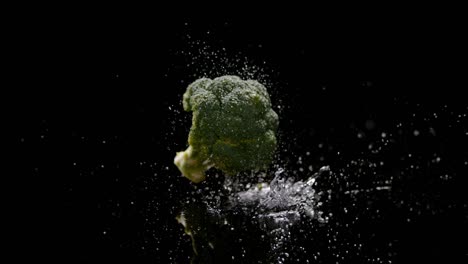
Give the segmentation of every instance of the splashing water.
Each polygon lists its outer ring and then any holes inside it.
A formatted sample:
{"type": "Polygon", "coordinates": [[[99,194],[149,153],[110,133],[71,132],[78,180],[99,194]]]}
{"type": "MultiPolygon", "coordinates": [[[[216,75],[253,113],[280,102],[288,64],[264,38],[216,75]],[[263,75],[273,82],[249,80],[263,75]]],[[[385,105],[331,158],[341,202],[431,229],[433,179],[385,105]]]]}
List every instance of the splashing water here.
{"type": "MultiPolygon", "coordinates": [[[[184,210],[178,217],[178,221],[185,227],[186,231],[192,238],[194,246],[194,250],[197,255],[204,255],[200,251],[208,249],[215,251],[224,250],[232,245],[223,244],[222,248],[218,246],[221,242],[212,234],[201,234],[201,232],[215,233],[213,227],[232,226],[228,229],[244,228],[247,224],[243,221],[249,221],[251,226],[250,231],[262,233],[267,245],[266,252],[269,263],[283,263],[288,256],[291,228],[302,219],[316,220],[320,223],[325,223],[329,220],[320,209],[320,194],[313,187],[320,176],[331,174],[329,166],[325,166],[305,180],[296,181],[292,178],[287,176],[285,170],[280,168],[275,172],[273,180],[269,183],[258,183],[253,185],[249,183],[243,184],[226,177],[223,187],[226,192],[222,195],[212,192],[203,198],[206,208],[202,209],[204,217],[200,217],[200,210],[197,209],[197,213],[193,213],[193,208],[184,210]],[[246,219],[241,221],[242,225],[236,224],[240,220],[235,220],[239,217],[246,219]],[[207,248],[196,244],[204,244],[208,244],[207,248]]],[[[244,252],[241,256],[248,258],[245,248],[249,242],[242,246],[244,252]]],[[[235,253],[231,258],[235,259],[235,253]]]]}
{"type": "Polygon", "coordinates": [[[275,177],[269,184],[265,183],[261,183],[249,188],[248,190],[235,193],[229,198],[233,206],[254,208],[259,214],[260,218],[270,219],[274,226],[283,227],[287,224],[293,223],[299,219],[302,214],[323,223],[328,220],[322,217],[322,212],[317,210],[320,197],[313,188],[317,178],[321,175],[330,171],[329,166],[324,166],[317,172],[304,181],[295,181],[291,178],[284,178],[283,174],[284,170],[280,168],[275,173],[275,177]]]}
{"type": "Polygon", "coordinates": [[[302,216],[317,220],[321,223],[327,223],[328,217],[323,217],[323,212],[319,210],[320,202],[320,196],[313,188],[317,178],[323,174],[329,173],[330,169],[328,166],[324,166],[317,172],[304,181],[295,181],[291,178],[284,178],[283,174],[284,170],[280,168],[276,171],[274,179],[268,184],[264,183],[252,187],[245,191],[239,192],[230,197],[232,204],[245,208],[255,208],[257,212],[257,216],[261,224],[260,228],[270,233],[272,240],[271,248],[272,258],[277,263],[283,263],[290,255],[286,252],[290,231],[290,227],[299,221],[302,216]]]}

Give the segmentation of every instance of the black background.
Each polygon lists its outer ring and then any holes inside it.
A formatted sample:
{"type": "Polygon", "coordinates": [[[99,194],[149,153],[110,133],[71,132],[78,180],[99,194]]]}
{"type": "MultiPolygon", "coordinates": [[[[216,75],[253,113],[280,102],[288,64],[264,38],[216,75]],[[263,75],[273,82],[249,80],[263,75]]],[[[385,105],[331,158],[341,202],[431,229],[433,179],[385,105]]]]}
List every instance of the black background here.
{"type": "Polygon", "coordinates": [[[333,251],[341,253],[343,263],[373,263],[378,257],[398,263],[413,261],[453,262],[467,257],[465,180],[467,169],[467,102],[463,94],[466,87],[461,23],[455,15],[448,18],[436,15],[418,16],[414,13],[385,15],[376,13],[346,17],[301,13],[278,13],[259,16],[251,10],[227,16],[162,16],[162,10],[157,14],[135,15],[118,14],[107,20],[65,14],[52,18],[45,17],[26,22],[17,33],[14,44],[19,51],[11,67],[20,69],[12,89],[18,102],[13,108],[19,157],[17,169],[31,188],[17,187],[28,194],[21,221],[27,228],[19,240],[41,256],[66,263],[128,262],[137,263],[187,263],[191,253],[190,242],[175,219],[181,201],[192,187],[178,172],[172,163],[175,152],[184,149],[190,122],[189,114],[173,111],[181,106],[181,97],[187,85],[205,72],[213,77],[213,72],[239,74],[243,72],[231,63],[227,70],[215,70],[219,66],[195,61],[192,56],[203,45],[227,58],[242,57],[265,72],[274,104],[283,106],[280,112],[282,148],[279,155],[297,170],[297,157],[302,156],[315,168],[329,164],[335,172],[348,171],[351,176],[360,168],[345,167],[351,160],[384,161],[386,165],[379,169],[380,178],[352,177],[327,181],[328,185],[339,193],[358,185],[371,187],[379,180],[393,176],[392,191],[387,195],[378,194],[357,198],[351,216],[338,213],[340,208],[351,205],[350,197],[339,195],[328,205],[336,216],[327,228],[340,231],[339,240],[363,243],[360,255],[344,254],[351,247],[336,242],[331,250],[325,238],[317,246],[322,252],[321,263],[337,262],[333,251]],[[394,140],[387,150],[376,155],[367,150],[370,142],[376,144],[384,131],[394,140]],[[362,218],[349,229],[339,223],[350,223],[356,214],[362,218]],[[434,157],[442,157],[442,163],[430,165],[434,157]],[[355,136],[360,132],[365,134],[364,140],[355,136]],[[420,136],[414,136],[414,130],[420,131],[420,136]],[[387,250],[389,240],[393,247],[387,250]],[[414,163],[420,167],[410,169],[414,163]]]}

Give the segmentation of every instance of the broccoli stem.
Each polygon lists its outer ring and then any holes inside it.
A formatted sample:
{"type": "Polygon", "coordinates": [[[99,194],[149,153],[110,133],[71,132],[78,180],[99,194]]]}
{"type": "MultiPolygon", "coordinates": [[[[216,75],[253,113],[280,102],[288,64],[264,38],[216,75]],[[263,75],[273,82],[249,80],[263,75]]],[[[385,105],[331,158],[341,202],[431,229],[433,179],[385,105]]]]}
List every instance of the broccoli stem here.
{"type": "Polygon", "coordinates": [[[196,183],[198,183],[205,180],[205,171],[209,169],[211,166],[206,160],[201,160],[195,156],[192,146],[189,146],[185,151],[177,153],[175,158],[174,163],[179,169],[185,177],[196,183]]]}

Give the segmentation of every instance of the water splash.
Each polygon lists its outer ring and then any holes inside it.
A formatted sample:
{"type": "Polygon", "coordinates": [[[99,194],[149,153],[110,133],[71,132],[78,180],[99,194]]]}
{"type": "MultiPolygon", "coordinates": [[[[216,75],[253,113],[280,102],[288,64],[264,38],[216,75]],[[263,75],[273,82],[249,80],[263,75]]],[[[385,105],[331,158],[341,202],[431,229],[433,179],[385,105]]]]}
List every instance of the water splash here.
{"type": "Polygon", "coordinates": [[[320,203],[320,197],[313,187],[318,177],[324,174],[328,174],[330,170],[329,166],[324,166],[316,173],[304,180],[295,181],[291,178],[283,177],[284,169],[281,168],[276,171],[274,179],[269,183],[260,183],[241,192],[235,193],[230,196],[230,200],[231,206],[245,208],[253,209],[258,212],[258,217],[273,220],[268,222],[276,223],[279,227],[285,224],[293,223],[299,220],[301,215],[317,220],[323,223],[327,222],[327,218],[323,216],[323,212],[318,210],[320,203]]]}
{"type": "Polygon", "coordinates": [[[325,166],[305,180],[294,181],[294,179],[283,175],[286,172],[281,168],[276,171],[274,179],[269,184],[265,183],[258,184],[246,190],[233,194],[230,198],[231,205],[239,207],[253,209],[260,224],[260,228],[267,232],[271,237],[270,260],[276,263],[283,263],[289,256],[288,250],[290,234],[290,228],[302,218],[314,219],[321,223],[325,223],[329,220],[320,209],[320,196],[314,188],[317,178],[324,174],[329,174],[330,170],[329,166],[325,166]]]}
{"type": "MultiPolygon", "coordinates": [[[[288,257],[290,248],[291,230],[295,224],[304,220],[326,223],[328,219],[320,209],[320,194],[314,188],[318,178],[331,174],[329,166],[324,166],[320,170],[304,180],[297,180],[288,176],[286,171],[281,168],[277,169],[271,182],[267,183],[243,183],[238,179],[227,178],[223,186],[225,191],[223,194],[211,192],[207,195],[202,196],[202,203],[206,207],[200,207],[200,201],[194,202],[179,215],[178,220],[185,228],[187,234],[191,236],[196,254],[194,263],[220,258],[219,251],[224,251],[233,246],[225,241],[243,239],[236,229],[243,229],[247,226],[251,226],[246,239],[255,239],[254,233],[260,235],[265,246],[263,259],[268,259],[269,263],[283,263],[288,257]],[[232,233],[232,236],[223,234],[221,239],[219,233],[223,232],[232,233]],[[209,234],[201,234],[205,231],[209,234]]],[[[250,258],[248,251],[249,242],[243,241],[240,246],[241,257],[250,258]]],[[[238,254],[229,253],[234,260],[238,254]]],[[[257,255],[262,253],[256,252],[257,255]]]]}

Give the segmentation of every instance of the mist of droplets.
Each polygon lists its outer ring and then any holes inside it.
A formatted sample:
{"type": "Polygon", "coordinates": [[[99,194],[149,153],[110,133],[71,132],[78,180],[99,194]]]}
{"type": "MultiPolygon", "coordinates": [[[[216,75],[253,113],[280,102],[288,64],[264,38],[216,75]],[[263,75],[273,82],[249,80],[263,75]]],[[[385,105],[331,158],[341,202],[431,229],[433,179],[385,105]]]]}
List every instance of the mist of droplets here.
{"type": "MultiPolygon", "coordinates": [[[[275,162],[272,180],[266,180],[270,177],[260,177],[255,181],[241,184],[227,181],[222,183],[227,192],[231,207],[236,207],[249,212],[251,216],[259,220],[259,228],[267,230],[274,239],[271,248],[277,263],[289,262],[306,263],[323,259],[330,259],[330,255],[338,262],[356,258],[371,263],[392,263],[395,242],[391,241],[373,250],[367,248],[364,239],[357,233],[352,240],[343,233],[344,230],[360,223],[362,217],[378,220],[386,216],[380,207],[374,205],[374,201],[379,200],[391,201],[396,207],[407,211],[407,223],[411,222],[413,218],[423,214],[439,214],[443,208],[438,208],[423,202],[430,197],[398,197],[402,191],[397,189],[401,187],[396,179],[422,173],[422,168],[432,167],[437,168],[446,161],[442,153],[434,152],[431,156],[423,158],[416,153],[407,152],[399,158],[407,164],[396,172],[388,170],[387,161],[382,158],[403,136],[408,138],[437,137],[439,133],[435,124],[442,116],[453,119],[450,126],[460,126],[467,122],[467,114],[460,114],[445,106],[439,111],[420,117],[418,112],[410,114],[410,121],[396,122],[391,128],[381,129],[375,120],[369,119],[355,129],[355,137],[364,147],[359,157],[343,162],[341,167],[332,168],[333,174],[326,165],[313,175],[315,165],[327,163],[323,153],[339,156],[343,154],[338,147],[321,142],[303,154],[294,154],[296,161],[286,169],[285,162],[278,155],[275,162]],[[325,239],[329,252],[314,251],[300,244],[298,240],[308,238],[313,240],[316,235],[318,239],[325,239]],[[299,230],[292,234],[291,227],[300,226],[299,230]],[[364,208],[365,213],[357,212],[355,208],[364,208]],[[295,245],[293,250],[290,243],[295,245]]],[[[242,55],[233,56],[224,49],[215,49],[199,41],[193,41],[190,49],[177,51],[176,55],[183,59],[189,79],[181,81],[178,87],[181,96],[189,82],[202,77],[212,78],[230,74],[237,75],[244,79],[256,79],[268,88],[279,116],[286,107],[274,88],[278,84],[273,81],[265,65],[257,66],[242,55]]],[[[183,113],[180,101],[168,106],[169,132],[164,136],[167,140],[187,134],[190,126],[190,115],[183,113]]],[[[194,185],[194,192],[207,194],[203,201],[188,197],[183,203],[198,202],[205,202],[214,208],[221,205],[220,191],[206,186],[204,191],[194,185]]],[[[280,150],[290,149],[292,143],[300,142],[298,138],[288,139],[280,138],[280,150]]],[[[454,176],[450,173],[439,169],[441,182],[448,181],[454,176]]],[[[170,151],[180,151],[186,147],[181,143],[176,143],[170,151]]],[[[464,160],[462,165],[468,166],[468,161],[464,160]]],[[[171,184],[175,193],[177,186],[171,184]]],[[[468,137],[466,129],[462,132],[468,137]]]]}

